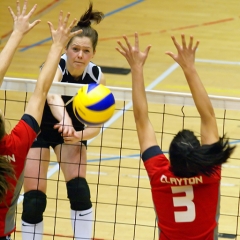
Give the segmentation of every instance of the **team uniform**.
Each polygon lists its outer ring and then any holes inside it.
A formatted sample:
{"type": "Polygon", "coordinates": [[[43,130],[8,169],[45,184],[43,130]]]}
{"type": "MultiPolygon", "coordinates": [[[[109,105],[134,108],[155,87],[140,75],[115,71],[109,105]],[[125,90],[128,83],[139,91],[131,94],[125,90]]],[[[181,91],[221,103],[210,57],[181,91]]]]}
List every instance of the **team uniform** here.
{"type": "MultiPolygon", "coordinates": [[[[48,148],[50,147],[54,148],[58,145],[64,143],[63,137],[61,135],[58,130],[53,128],[55,124],[60,123],[53,115],[46,100],[41,124],[40,129],[41,127],[41,132],[38,136],[37,141],[34,142],[32,146],[34,148],[48,148]]],[[[88,65],[85,69],[82,75],[77,80],[70,74],[66,68],[66,62],[67,58],[66,54],[62,54],[59,66],[62,73],[62,78],[61,82],[73,83],[77,84],[81,84],[100,83],[102,73],[100,67],[96,65],[91,62],[88,65]]],[[[73,126],[76,131],[80,131],[84,130],[84,126],[75,116],[73,111],[72,102],[71,102],[65,107],[72,121],[73,126]]],[[[65,104],[73,97],[70,96],[61,96],[65,104]]],[[[86,145],[86,140],[81,142],[86,145]]]]}
{"type": "Polygon", "coordinates": [[[13,129],[10,134],[6,134],[1,141],[0,148],[0,155],[6,157],[8,161],[10,161],[13,166],[15,171],[16,181],[10,178],[9,181],[14,187],[13,191],[8,191],[6,197],[6,201],[7,207],[4,203],[0,203],[0,239],[10,239],[10,235],[15,229],[15,215],[18,198],[22,187],[24,175],[24,168],[27,154],[33,142],[40,130],[39,126],[35,119],[31,116],[25,113],[18,123],[13,129]]]}
{"type": "Polygon", "coordinates": [[[218,239],[217,219],[219,215],[220,180],[221,178],[221,168],[217,167],[215,173],[209,177],[203,175],[199,175],[189,178],[181,178],[174,175],[170,169],[170,163],[169,161],[162,152],[159,146],[153,146],[146,150],[141,156],[150,179],[152,195],[158,220],[159,234],[159,240],[211,240],[218,239]]]}

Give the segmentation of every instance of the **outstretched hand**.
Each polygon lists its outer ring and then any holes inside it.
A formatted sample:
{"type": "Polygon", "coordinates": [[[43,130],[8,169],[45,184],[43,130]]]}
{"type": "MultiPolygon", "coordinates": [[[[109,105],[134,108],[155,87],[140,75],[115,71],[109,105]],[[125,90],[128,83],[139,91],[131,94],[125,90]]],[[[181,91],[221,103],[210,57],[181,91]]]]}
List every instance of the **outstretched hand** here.
{"type": "Polygon", "coordinates": [[[175,54],[169,51],[166,51],[166,54],[173,58],[183,69],[190,66],[193,66],[195,61],[195,54],[199,44],[199,41],[196,41],[195,45],[193,47],[193,36],[190,36],[190,40],[188,45],[186,44],[185,35],[183,34],[181,34],[182,42],[182,46],[177,42],[174,36],[171,37],[176,48],[178,52],[179,53],[175,54]]]}
{"type": "Polygon", "coordinates": [[[68,22],[70,15],[69,11],[64,19],[63,16],[63,11],[60,11],[59,17],[58,26],[56,30],[54,30],[53,24],[50,22],[48,22],[48,23],[52,37],[52,39],[54,43],[59,44],[64,47],[71,38],[82,32],[82,30],[78,30],[74,32],[71,32],[71,30],[75,25],[77,21],[76,19],[73,20],[69,26],[68,27],[68,22]]]}
{"type": "Polygon", "coordinates": [[[139,48],[139,40],[138,35],[139,34],[135,33],[135,42],[134,46],[131,45],[127,37],[125,36],[123,36],[124,39],[127,46],[124,46],[118,39],[117,43],[119,44],[120,48],[116,46],[116,50],[125,57],[129,64],[131,68],[135,66],[143,66],[147,58],[151,45],[147,46],[144,52],[141,52],[139,48]]]}
{"type": "Polygon", "coordinates": [[[22,11],[21,12],[19,0],[16,4],[17,6],[17,13],[15,14],[12,9],[11,7],[8,7],[9,10],[14,22],[13,31],[17,31],[22,34],[24,35],[40,22],[40,20],[36,20],[32,23],[28,23],[30,18],[33,14],[37,6],[37,4],[36,3],[32,9],[31,9],[29,13],[25,15],[27,8],[27,0],[25,0],[24,3],[22,11]]]}

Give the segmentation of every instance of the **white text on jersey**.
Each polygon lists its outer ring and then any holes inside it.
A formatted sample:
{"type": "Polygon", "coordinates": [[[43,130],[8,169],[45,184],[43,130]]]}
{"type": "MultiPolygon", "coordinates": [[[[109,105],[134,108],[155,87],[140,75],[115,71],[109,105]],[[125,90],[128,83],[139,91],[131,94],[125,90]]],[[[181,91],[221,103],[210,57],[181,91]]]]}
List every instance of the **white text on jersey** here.
{"type": "Polygon", "coordinates": [[[11,155],[3,155],[3,157],[4,157],[10,162],[11,161],[16,162],[15,157],[15,156],[13,153],[11,157],[11,155]]]}
{"type": "Polygon", "coordinates": [[[196,184],[203,183],[203,181],[202,176],[187,178],[178,178],[168,177],[170,178],[166,177],[168,176],[162,175],[160,179],[160,182],[165,183],[167,183],[175,185],[191,185],[196,184]]]}

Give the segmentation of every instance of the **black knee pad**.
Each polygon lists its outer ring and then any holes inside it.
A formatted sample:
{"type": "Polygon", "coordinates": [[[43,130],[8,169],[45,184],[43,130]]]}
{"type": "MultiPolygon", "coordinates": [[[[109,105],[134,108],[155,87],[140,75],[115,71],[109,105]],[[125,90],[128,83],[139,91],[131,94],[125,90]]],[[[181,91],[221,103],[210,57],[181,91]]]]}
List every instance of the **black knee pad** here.
{"type": "Polygon", "coordinates": [[[67,182],[67,185],[66,183],[68,197],[70,201],[71,209],[77,211],[86,210],[92,207],[92,204],[90,198],[90,190],[87,182],[85,178],[77,177],[67,182]]]}
{"type": "Polygon", "coordinates": [[[31,190],[31,191],[24,193],[23,208],[22,216],[22,220],[26,222],[31,224],[35,224],[40,223],[43,219],[43,214],[45,210],[47,202],[46,196],[47,195],[42,192],[38,190],[31,190]]]}

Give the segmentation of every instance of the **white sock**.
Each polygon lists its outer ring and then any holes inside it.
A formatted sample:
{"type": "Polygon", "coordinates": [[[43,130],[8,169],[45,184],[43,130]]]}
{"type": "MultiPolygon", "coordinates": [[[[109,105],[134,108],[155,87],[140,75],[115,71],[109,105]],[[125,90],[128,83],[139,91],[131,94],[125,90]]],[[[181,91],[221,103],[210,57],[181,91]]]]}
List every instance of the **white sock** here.
{"type": "Polygon", "coordinates": [[[90,209],[81,211],[77,211],[71,210],[71,218],[74,235],[75,238],[73,239],[82,240],[91,240],[92,238],[92,233],[93,215],[93,210],[91,207],[90,209]]]}
{"type": "Polygon", "coordinates": [[[37,224],[30,224],[26,222],[22,221],[22,240],[42,240],[43,236],[43,221],[37,224]]]}

